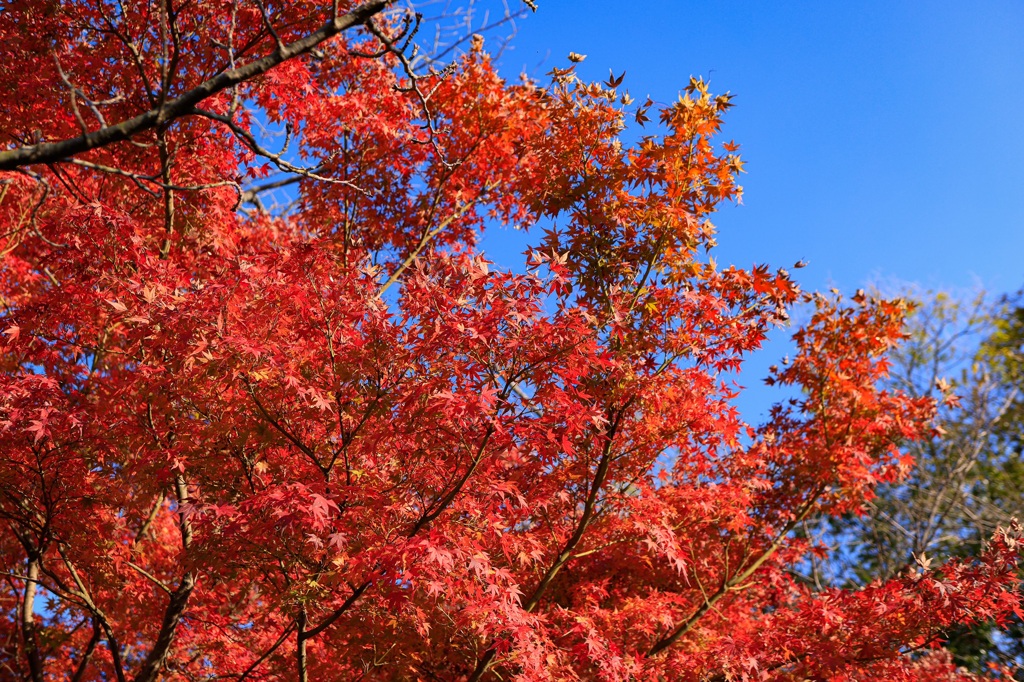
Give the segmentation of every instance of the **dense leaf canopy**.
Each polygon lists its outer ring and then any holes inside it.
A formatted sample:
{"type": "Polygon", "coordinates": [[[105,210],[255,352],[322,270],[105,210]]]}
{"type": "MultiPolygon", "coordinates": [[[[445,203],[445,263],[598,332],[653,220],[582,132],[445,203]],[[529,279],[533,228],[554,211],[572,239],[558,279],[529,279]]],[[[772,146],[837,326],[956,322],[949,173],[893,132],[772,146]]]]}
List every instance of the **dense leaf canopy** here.
{"type": "Polygon", "coordinates": [[[907,571],[853,590],[813,590],[791,571],[817,548],[792,532],[809,515],[858,510],[877,484],[903,476],[910,464],[897,445],[928,433],[934,401],[880,389],[888,352],[901,339],[902,302],[803,295],[783,270],[719,268],[710,257],[715,205],[738,197],[739,148],[716,138],[731,100],[697,78],[657,117],[649,102],[636,109],[617,82],[583,83],[568,62],[543,82],[502,80],[478,37],[447,68],[413,54],[419,19],[384,2],[243,1],[126,3],[108,0],[3,0],[0,7],[0,331],[4,332],[0,376],[0,667],[12,680],[491,680],[964,679],[947,658],[926,651],[950,624],[1004,618],[1015,606],[1016,530],[1000,531],[978,558],[907,571]],[[817,311],[795,336],[798,352],[770,380],[798,390],[760,428],[744,424],[734,406],[733,371],[800,299],[817,311]],[[534,243],[522,268],[497,269],[477,247],[484,229],[527,229],[534,243]],[[627,120],[649,125],[638,144],[624,143],[627,120]]]}

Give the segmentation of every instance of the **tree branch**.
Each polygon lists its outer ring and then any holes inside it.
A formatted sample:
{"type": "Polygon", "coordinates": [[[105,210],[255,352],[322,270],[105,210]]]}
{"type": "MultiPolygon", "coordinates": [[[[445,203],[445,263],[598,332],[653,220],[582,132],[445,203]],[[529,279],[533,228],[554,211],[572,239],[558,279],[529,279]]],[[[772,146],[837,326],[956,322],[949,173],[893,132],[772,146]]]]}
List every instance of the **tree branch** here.
{"type": "Polygon", "coordinates": [[[304,632],[301,637],[304,640],[310,639],[318,635],[332,625],[346,610],[352,606],[355,602],[372,583],[371,581],[366,581],[354,590],[353,594],[337,609],[326,619],[322,623],[315,627],[304,632]]]}
{"type": "Polygon", "coordinates": [[[371,0],[343,15],[334,17],[314,33],[279,48],[272,53],[247,65],[222,72],[182,95],[126,121],[78,137],[57,142],[28,145],[0,153],[0,170],[13,170],[26,165],[51,163],[63,160],[80,153],[129,139],[141,132],[164,125],[188,113],[202,101],[213,95],[263,74],[290,59],[310,51],[318,45],[353,26],[363,24],[387,7],[391,0],[371,0]]]}
{"type": "Polygon", "coordinates": [[[80,660],[77,668],[70,682],[80,682],[83,678],[85,672],[97,645],[101,637],[101,631],[100,626],[95,617],[93,617],[93,634],[80,660]]]}
{"type": "Polygon", "coordinates": [[[392,285],[399,280],[405,271],[415,263],[421,252],[433,238],[454,222],[463,216],[474,207],[484,200],[491,191],[497,187],[497,181],[486,184],[475,198],[462,204],[455,209],[452,214],[443,220],[433,228],[426,230],[418,243],[378,291],[378,296],[382,296],[392,285]]]}
{"type": "Polygon", "coordinates": [[[775,552],[779,548],[786,537],[795,527],[805,519],[814,508],[818,495],[814,495],[794,519],[788,523],[761,555],[743,570],[726,579],[717,591],[705,599],[703,604],[689,617],[679,625],[670,633],[655,643],[647,653],[646,657],[653,657],[671,646],[689,631],[707,612],[713,608],[714,604],[733,590],[755,573],[775,552]]]}
{"type": "MultiPolygon", "coordinates": [[[[598,495],[606,479],[612,459],[612,448],[614,439],[623,415],[632,401],[628,401],[611,422],[606,437],[599,462],[585,502],[582,515],[573,534],[542,578],[523,608],[528,613],[533,611],[539,604],[544,594],[562,568],[574,557],[573,552],[582,539],[592,519],[598,495]]],[[[479,660],[477,665],[467,682],[477,682],[491,667],[497,654],[497,649],[492,645],[479,660]]]]}
{"type": "Polygon", "coordinates": [[[297,649],[296,653],[297,659],[297,682],[307,682],[308,678],[308,672],[306,652],[306,646],[305,627],[307,619],[305,606],[301,606],[297,621],[298,628],[297,635],[297,649]]]}
{"type": "Polygon", "coordinates": [[[237,678],[237,682],[242,682],[264,662],[268,658],[274,653],[287,638],[296,626],[296,622],[292,621],[283,631],[273,645],[268,649],[237,678]]]}
{"type": "Polygon", "coordinates": [[[22,605],[21,621],[25,650],[32,682],[43,682],[43,665],[38,641],[36,624],[34,618],[34,602],[37,589],[39,573],[39,558],[30,558],[28,566],[25,589],[22,605]]]}
{"type": "MultiPolygon", "coordinates": [[[[192,571],[186,570],[179,585],[170,596],[170,602],[165,610],[162,625],[156,640],[144,664],[136,677],[134,682],[155,682],[158,678],[167,658],[179,624],[196,583],[196,576],[192,571]]],[[[191,547],[193,536],[191,523],[182,509],[189,501],[187,487],[183,475],[179,474],[175,478],[175,485],[183,549],[187,551],[191,547]]]]}
{"type": "Polygon", "coordinates": [[[58,553],[61,557],[77,589],[77,593],[73,593],[77,598],[81,599],[86,608],[93,614],[104,632],[111,658],[117,682],[126,682],[123,665],[121,658],[121,649],[109,621],[104,613],[96,604],[74,565],[70,560],[63,548],[58,545],[58,553]]]}

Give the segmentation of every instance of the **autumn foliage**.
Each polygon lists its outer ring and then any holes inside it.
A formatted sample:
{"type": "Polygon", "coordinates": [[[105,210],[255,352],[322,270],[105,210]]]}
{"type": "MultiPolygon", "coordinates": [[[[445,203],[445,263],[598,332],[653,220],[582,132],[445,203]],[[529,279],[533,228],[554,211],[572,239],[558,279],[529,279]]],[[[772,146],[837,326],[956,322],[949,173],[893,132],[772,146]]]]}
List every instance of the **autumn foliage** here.
{"type": "Polygon", "coordinates": [[[898,578],[854,591],[816,590],[793,570],[822,550],[794,532],[810,516],[856,511],[878,483],[903,476],[911,464],[897,446],[928,432],[933,403],[876,388],[901,333],[902,302],[803,295],[784,270],[720,268],[709,258],[714,207],[739,195],[737,145],[716,139],[730,100],[694,78],[674,104],[635,108],[617,80],[583,83],[570,63],[542,81],[506,82],[477,38],[447,68],[422,66],[412,54],[417,19],[385,2],[154,2],[5,0],[0,6],[0,502],[0,678],[15,680],[561,680],[968,679],[932,648],[949,625],[1002,618],[1015,608],[1016,529],[998,533],[980,560],[908,567],[898,578]],[[747,426],[733,405],[741,361],[803,300],[816,310],[795,338],[799,352],[769,378],[794,394],[760,427],[747,426]],[[478,247],[484,230],[527,229],[533,244],[523,264],[497,267],[478,247]],[[626,126],[648,122],[635,145],[626,126]]]}

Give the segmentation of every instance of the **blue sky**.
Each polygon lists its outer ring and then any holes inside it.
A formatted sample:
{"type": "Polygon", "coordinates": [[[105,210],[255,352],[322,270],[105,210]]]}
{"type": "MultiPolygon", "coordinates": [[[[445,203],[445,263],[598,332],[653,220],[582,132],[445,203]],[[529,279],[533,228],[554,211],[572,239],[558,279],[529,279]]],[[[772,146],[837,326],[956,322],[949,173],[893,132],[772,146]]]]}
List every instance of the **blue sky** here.
{"type": "Polygon", "coordinates": [[[740,142],[747,167],[743,205],[723,210],[716,221],[720,229],[719,262],[747,265],[761,261],[785,267],[804,257],[811,263],[800,275],[805,287],[852,289],[878,279],[896,278],[934,287],[966,288],[979,284],[1000,292],[1024,286],[1024,2],[764,2],[730,0],[623,2],[603,0],[576,2],[541,1],[539,12],[518,23],[518,32],[500,62],[508,78],[524,70],[537,75],[564,64],[569,50],[588,55],[578,69],[584,78],[604,80],[610,69],[627,72],[625,85],[635,97],[672,102],[691,74],[710,77],[713,90],[734,92],[736,107],[728,115],[724,135],[740,142]]]}
{"type": "MultiPolygon", "coordinates": [[[[625,86],[636,99],[672,102],[691,74],[710,78],[713,91],[732,91],[736,106],[728,115],[723,137],[739,141],[746,164],[743,205],[726,208],[718,214],[719,247],[714,254],[720,264],[789,266],[803,258],[811,263],[798,274],[804,289],[839,288],[847,292],[877,282],[908,281],[925,287],[964,290],[979,286],[1003,293],[1024,287],[1024,4],[1020,0],[961,2],[770,2],[732,0],[620,2],[539,0],[539,11],[518,23],[518,32],[500,62],[506,76],[514,79],[523,70],[536,76],[565,63],[570,50],[588,56],[577,70],[585,79],[604,80],[610,71],[626,71],[625,86]]],[[[495,235],[484,242],[494,260],[505,261],[512,241],[495,235]]],[[[755,373],[776,359],[771,348],[749,368],[755,373]]]]}

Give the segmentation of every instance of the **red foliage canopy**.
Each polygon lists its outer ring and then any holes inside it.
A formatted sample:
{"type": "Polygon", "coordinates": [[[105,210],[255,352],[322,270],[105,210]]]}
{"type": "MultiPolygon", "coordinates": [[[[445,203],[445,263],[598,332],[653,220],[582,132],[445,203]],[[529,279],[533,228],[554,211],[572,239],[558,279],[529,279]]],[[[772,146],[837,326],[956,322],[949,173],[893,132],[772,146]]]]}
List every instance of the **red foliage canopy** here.
{"type": "Polygon", "coordinates": [[[946,658],[921,654],[950,624],[1002,617],[1014,607],[1015,535],[997,536],[982,560],[907,571],[900,579],[854,591],[815,591],[792,570],[818,551],[793,532],[808,515],[855,511],[876,485],[907,470],[897,445],[926,431],[932,404],[875,388],[901,332],[902,303],[813,296],[817,312],[796,336],[799,354],[771,377],[799,394],[756,430],[738,418],[729,376],[802,295],[785,271],[720,269],[704,253],[713,245],[712,210],[739,195],[737,146],[714,142],[730,100],[696,79],[661,114],[659,132],[630,147],[622,142],[628,107],[615,82],[586,84],[570,68],[554,70],[549,83],[503,81],[479,41],[443,71],[418,71],[408,44],[418,20],[376,2],[247,1],[126,3],[108,0],[5,0],[0,6],[0,331],[4,333],[0,377],[0,669],[5,680],[504,680],[961,679],[946,658]],[[477,248],[480,234],[502,222],[536,234],[523,275],[494,269],[477,248]],[[266,198],[273,189],[288,203],[276,209],[266,198]]]}

